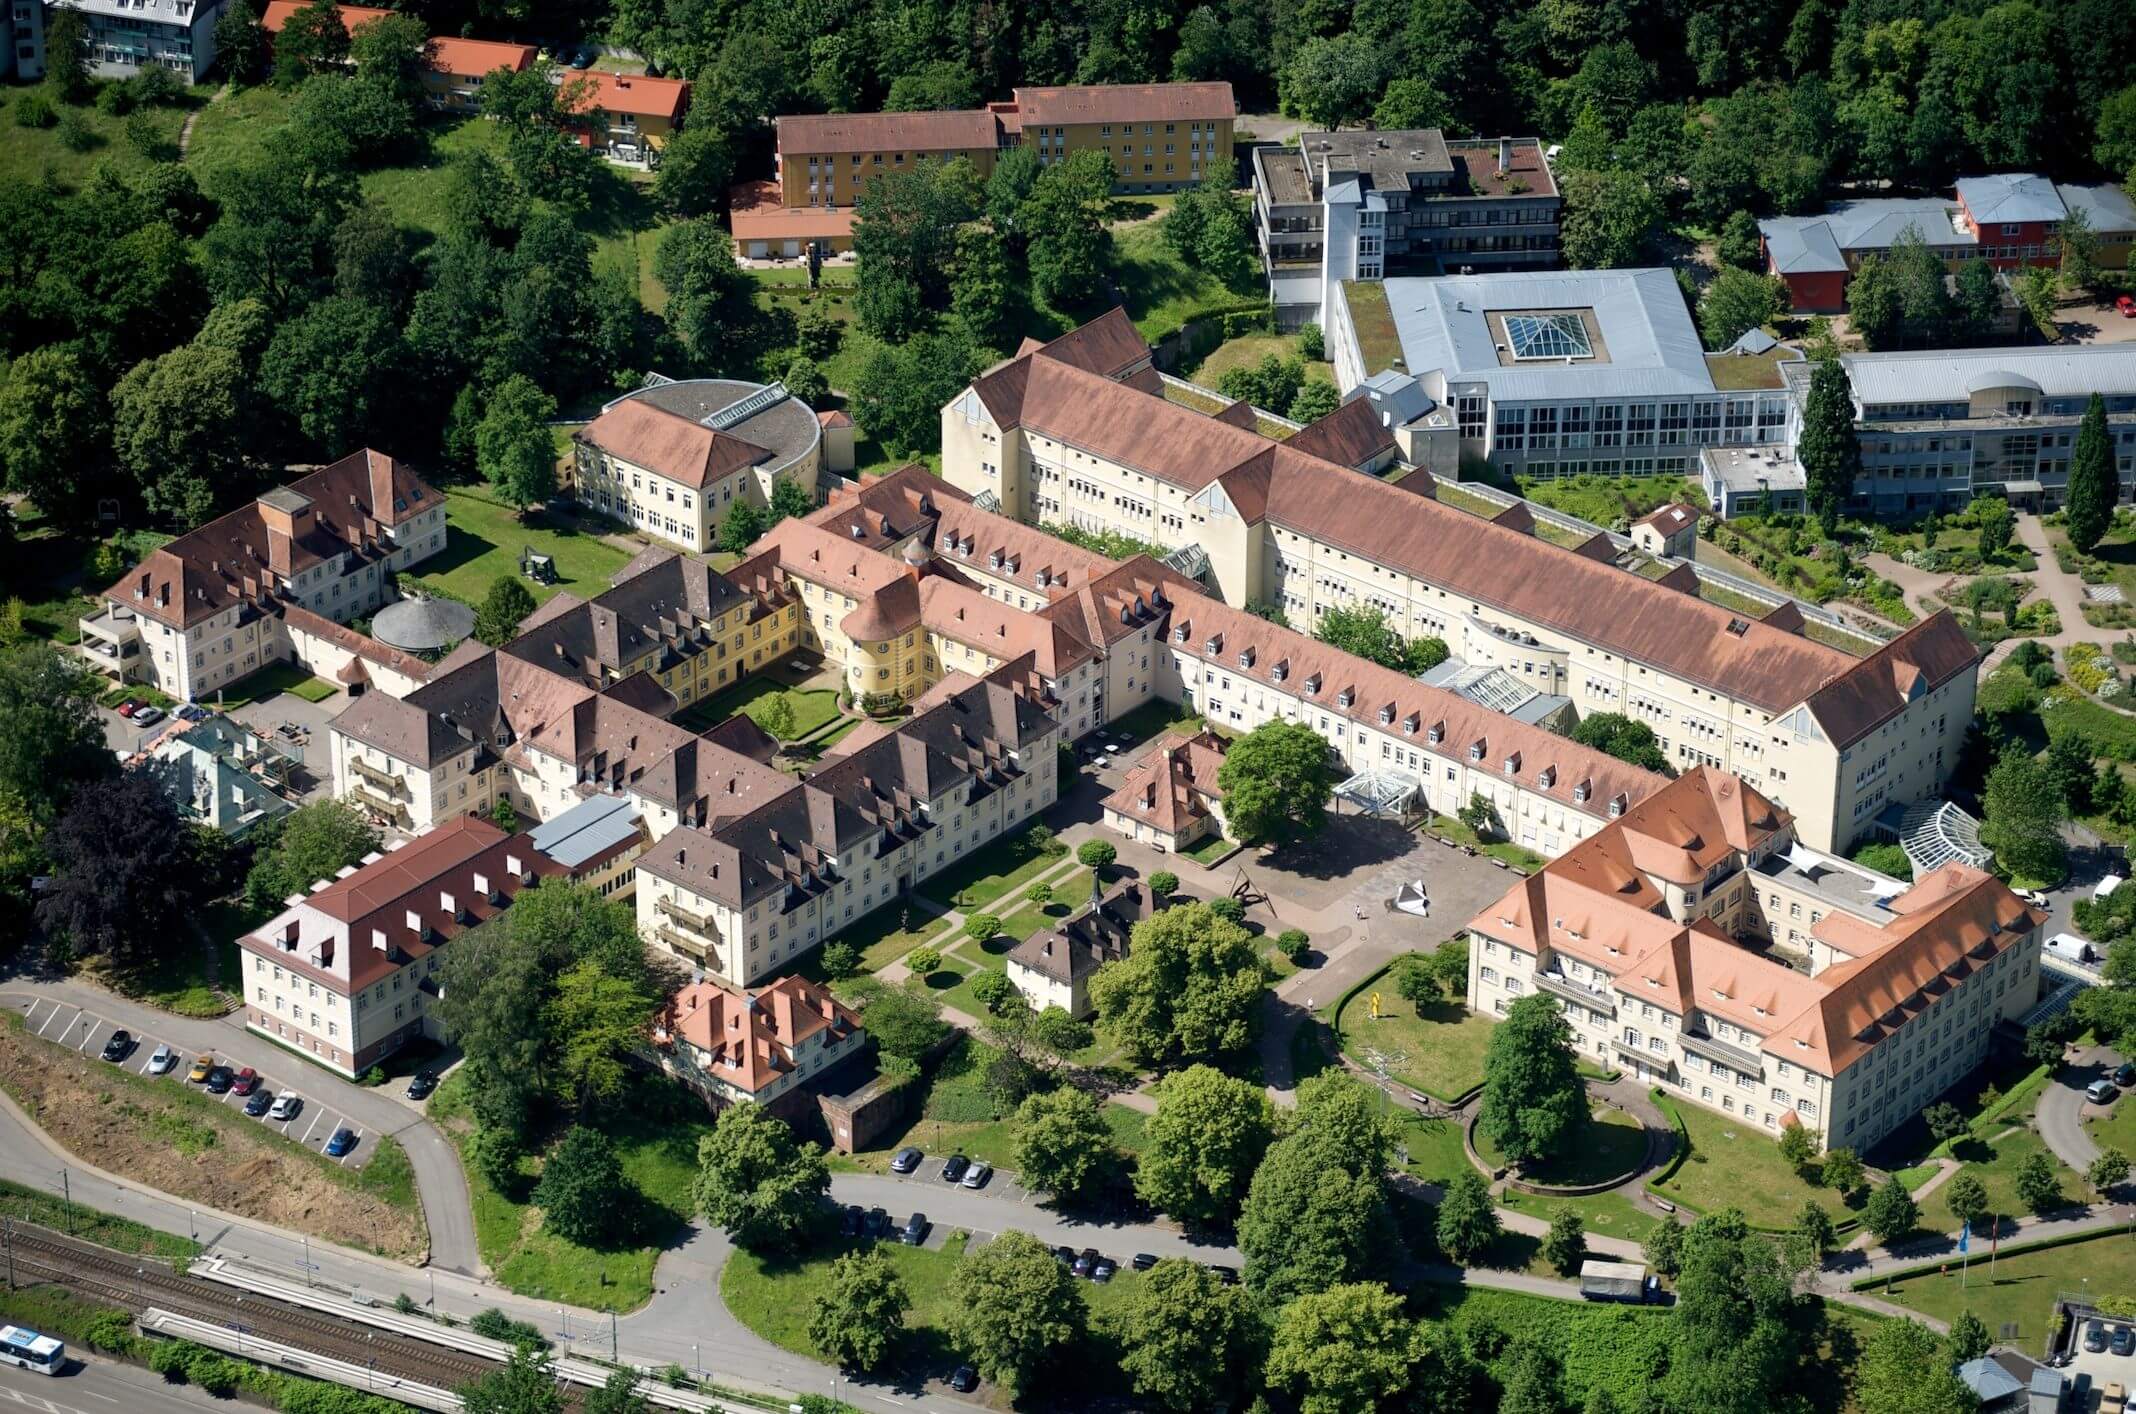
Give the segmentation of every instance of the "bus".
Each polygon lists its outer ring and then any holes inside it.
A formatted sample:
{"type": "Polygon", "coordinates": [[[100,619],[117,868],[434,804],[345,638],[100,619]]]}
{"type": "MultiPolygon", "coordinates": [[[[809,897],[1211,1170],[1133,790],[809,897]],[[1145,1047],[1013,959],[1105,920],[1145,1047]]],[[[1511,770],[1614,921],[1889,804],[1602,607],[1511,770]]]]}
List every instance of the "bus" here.
{"type": "Polygon", "coordinates": [[[66,1362],[65,1347],[59,1339],[42,1335],[32,1329],[11,1325],[0,1326],[0,1362],[47,1375],[56,1375],[66,1362]]]}

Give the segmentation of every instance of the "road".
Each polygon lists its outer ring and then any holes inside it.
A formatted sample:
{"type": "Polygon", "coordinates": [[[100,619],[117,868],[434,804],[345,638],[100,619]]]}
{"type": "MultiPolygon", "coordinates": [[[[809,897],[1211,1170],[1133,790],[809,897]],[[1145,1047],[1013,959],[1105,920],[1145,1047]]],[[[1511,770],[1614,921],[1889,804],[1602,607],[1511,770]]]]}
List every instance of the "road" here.
{"type": "Polygon", "coordinates": [[[202,1414],[203,1410],[224,1414],[251,1406],[209,1396],[192,1385],[173,1385],[145,1368],[92,1357],[78,1359],[68,1372],[56,1378],[33,1374],[11,1367],[0,1367],[0,1414],[202,1414]]]}
{"type": "Polygon", "coordinates": [[[395,1090],[359,1087],[244,1029],[241,1012],[218,1020],[177,1017],[78,982],[34,980],[17,974],[0,991],[0,1003],[23,1015],[34,1005],[40,1020],[51,1003],[88,1011],[93,1017],[152,1040],[137,1062],[160,1040],[192,1054],[210,1051],[238,1066],[250,1066],[271,1077],[283,1078],[316,1106],[327,1108],[370,1136],[392,1136],[407,1150],[428,1230],[432,1265],[471,1276],[482,1271],[467,1186],[455,1147],[395,1090]]]}
{"type": "MultiPolygon", "coordinates": [[[[2039,1101],[2036,1114],[2042,1139],[2061,1161],[2081,1175],[2101,1151],[2083,1126],[2084,1115],[2099,1110],[2086,1100],[2084,1091],[2093,1081],[2110,1076],[2123,1058],[2105,1047],[2093,1047],[2077,1053],[2049,1082],[2039,1101]]],[[[2131,1103],[2126,1094],[2112,1103],[2131,1103]]]]}

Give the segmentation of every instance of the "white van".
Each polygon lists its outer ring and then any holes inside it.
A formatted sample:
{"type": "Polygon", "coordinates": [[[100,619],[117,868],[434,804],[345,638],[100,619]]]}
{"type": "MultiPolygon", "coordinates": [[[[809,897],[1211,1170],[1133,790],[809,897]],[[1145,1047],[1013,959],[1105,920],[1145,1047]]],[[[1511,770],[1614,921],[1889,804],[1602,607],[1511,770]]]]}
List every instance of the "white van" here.
{"type": "Polygon", "coordinates": [[[2044,946],[2049,954],[2064,961],[2083,966],[2096,966],[2099,960],[2097,952],[2087,940],[2065,931],[2052,936],[2044,946]]]}

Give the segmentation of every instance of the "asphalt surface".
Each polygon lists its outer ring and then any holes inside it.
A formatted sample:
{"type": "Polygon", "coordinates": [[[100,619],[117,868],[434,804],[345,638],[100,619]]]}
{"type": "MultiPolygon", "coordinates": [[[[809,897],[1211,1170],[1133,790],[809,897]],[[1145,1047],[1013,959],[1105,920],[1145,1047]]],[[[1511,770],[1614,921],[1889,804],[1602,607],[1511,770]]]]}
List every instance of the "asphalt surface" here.
{"type": "MultiPolygon", "coordinates": [[[[0,1414],[23,1411],[27,1414],[201,1414],[201,1410],[222,1413],[253,1406],[212,1397],[189,1385],[172,1385],[147,1369],[91,1357],[84,1361],[79,1352],[69,1350],[75,1362],[59,1376],[36,1375],[10,1366],[0,1368],[0,1414]]],[[[0,1292],[0,1313],[6,1309],[5,1294],[0,1292]]]]}
{"type": "MultiPolygon", "coordinates": [[[[400,1098],[400,1087],[367,1088],[355,1085],[244,1029],[241,1012],[213,1020],[182,1018],[140,1005],[95,988],[69,981],[33,981],[17,976],[0,993],[0,1004],[29,1017],[33,1031],[54,1002],[87,1014],[105,1026],[121,1026],[150,1041],[133,1058],[135,1068],[145,1064],[156,1042],[168,1042],[190,1056],[210,1051],[232,1066],[250,1066],[274,1080],[282,1080],[308,1099],[307,1109],[329,1111],[353,1128],[362,1128],[367,1145],[381,1135],[396,1138],[408,1153],[428,1230],[432,1265],[471,1276],[481,1270],[466,1182],[455,1147],[423,1117],[420,1108],[400,1098]]],[[[312,1139],[323,1142],[325,1135],[314,1130],[312,1139]]]]}
{"type": "Polygon", "coordinates": [[[2126,1091],[2106,1106],[2094,1106],[2085,1099],[2085,1089],[2095,1080],[2109,1077],[2122,1061],[2119,1055],[2103,1047],[2094,1047],[2079,1053],[2052,1078],[2037,1104],[2036,1114],[2041,1138],[2058,1158],[2081,1175],[2099,1154],[2099,1148],[2084,1128],[2083,1120],[2088,1114],[2104,1113],[2111,1105],[2136,1103],[2126,1091]]]}

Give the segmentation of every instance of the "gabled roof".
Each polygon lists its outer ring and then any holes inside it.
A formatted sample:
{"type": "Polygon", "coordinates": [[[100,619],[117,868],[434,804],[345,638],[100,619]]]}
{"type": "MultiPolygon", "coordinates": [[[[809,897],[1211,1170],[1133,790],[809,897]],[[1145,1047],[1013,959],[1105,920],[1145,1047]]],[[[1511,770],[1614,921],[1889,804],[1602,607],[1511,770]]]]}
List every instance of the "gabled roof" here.
{"type": "Polygon", "coordinates": [[[1289,437],[1285,443],[1292,451],[1305,453],[1359,472],[1397,449],[1391,431],[1384,426],[1377,406],[1368,398],[1355,398],[1289,437]]]}
{"type": "Polygon", "coordinates": [[[796,154],[861,154],[903,151],[910,156],[964,150],[994,150],[999,144],[999,118],[987,109],[806,115],[783,115],[774,119],[779,152],[786,161],[796,154]]]}
{"type": "Polygon", "coordinates": [[[840,1043],[861,1030],[860,1018],[821,986],[791,973],[749,993],[707,982],[695,982],[676,993],[654,1024],[655,1043],[684,1043],[694,1052],[693,1061],[711,1076],[753,1094],[797,1070],[796,1048],[809,1038],[827,1030],[830,1043],[840,1043]]]}
{"type": "Polygon", "coordinates": [[[617,458],[693,488],[701,488],[743,468],[763,462],[772,452],[730,432],[719,431],[638,398],[627,398],[610,406],[573,436],[617,458]]]}
{"type": "Polygon", "coordinates": [[[1121,882],[1092,905],[1080,901],[1079,911],[1056,928],[1036,931],[1007,954],[1006,962],[1028,969],[1054,981],[1070,984],[1091,974],[1109,962],[1124,959],[1130,951],[1132,927],[1156,912],[1156,899],[1138,880],[1121,882]]]}
{"type": "Polygon", "coordinates": [[[1844,750],[1903,708],[1906,703],[1941,686],[1963,672],[1971,670],[1981,657],[1978,649],[1947,610],[1920,621],[1835,678],[1808,699],[1809,710],[1835,746],[1844,750]]]}
{"type": "Polygon", "coordinates": [[[575,71],[564,79],[564,87],[567,92],[576,84],[585,84],[585,94],[575,111],[581,112],[599,111],[607,113],[679,119],[688,102],[690,83],[684,80],[612,73],[602,70],[575,71]]]}
{"type": "Polygon", "coordinates": [[[1129,768],[1120,787],[1105,799],[1102,807],[1175,836],[1211,815],[1210,802],[1222,800],[1223,790],[1217,780],[1227,742],[1215,733],[1206,730],[1194,735],[1174,733],[1162,737],[1149,752],[1129,768]]]}
{"type": "Polygon", "coordinates": [[[1232,119],[1238,111],[1229,82],[1173,83],[1020,87],[1013,90],[1015,106],[1024,126],[1232,119]]]}

